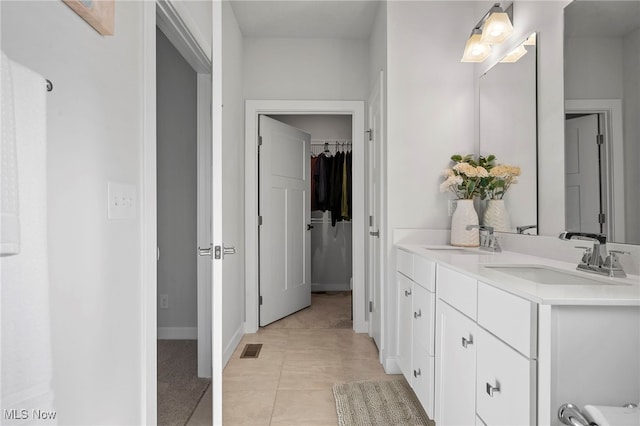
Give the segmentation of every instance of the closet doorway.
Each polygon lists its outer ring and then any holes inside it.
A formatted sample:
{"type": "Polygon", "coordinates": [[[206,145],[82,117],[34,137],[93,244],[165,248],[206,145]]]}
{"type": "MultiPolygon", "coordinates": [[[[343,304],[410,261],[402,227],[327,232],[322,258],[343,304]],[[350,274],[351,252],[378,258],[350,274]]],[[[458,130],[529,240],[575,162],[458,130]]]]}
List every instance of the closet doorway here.
{"type": "MultiPolygon", "coordinates": [[[[330,246],[320,248],[315,260],[318,264],[316,282],[310,281],[316,291],[352,290],[353,330],[363,333],[368,331],[365,312],[365,219],[364,161],[365,155],[364,102],[354,101],[247,101],[246,110],[245,155],[246,197],[245,201],[246,219],[246,333],[255,333],[260,325],[260,252],[261,236],[259,226],[260,217],[259,143],[259,116],[269,116],[299,127],[311,133],[311,129],[305,129],[304,122],[308,122],[315,116],[325,122],[332,117],[345,123],[350,122],[350,128],[343,137],[315,134],[310,134],[318,153],[324,151],[326,141],[328,151],[348,151],[350,140],[352,178],[351,221],[336,222],[335,229],[328,213],[317,209],[308,223],[312,228],[308,230],[320,234],[324,231],[340,245],[340,249],[332,254],[327,252],[330,246]],[[337,255],[340,257],[339,280],[335,280],[335,273],[321,267],[337,255]]],[[[308,153],[304,160],[310,168],[310,157],[308,153]]],[[[314,243],[323,247],[323,237],[314,243]]],[[[311,274],[315,268],[311,266],[311,274]]]]}
{"type": "MultiPolygon", "coordinates": [[[[259,292],[260,326],[265,326],[309,306],[312,302],[311,293],[331,294],[351,291],[353,250],[352,227],[352,116],[345,115],[261,115],[259,121],[260,144],[259,149],[259,213],[261,218],[259,227],[260,255],[259,292]]],[[[337,317],[350,319],[352,308],[345,312],[336,313],[337,317]]]]}

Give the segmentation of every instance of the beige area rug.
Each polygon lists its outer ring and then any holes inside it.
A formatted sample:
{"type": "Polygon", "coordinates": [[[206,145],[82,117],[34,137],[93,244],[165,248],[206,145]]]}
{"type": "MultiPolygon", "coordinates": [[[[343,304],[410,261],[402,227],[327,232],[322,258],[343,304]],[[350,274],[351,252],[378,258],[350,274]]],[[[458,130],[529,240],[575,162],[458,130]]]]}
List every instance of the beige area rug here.
{"type": "Polygon", "coordinates": [[[333,385],[333,391],[335,399],[339,426],[411,426],[432,425],[421,405],[405,380],[395,380],[391,381],[366,381],[333,385]]]}
{"type": "Polygon", "coordinates": [[[197,378],[197,340],[157,340],[158,364],[157,368],[158,374],[157,390],[158,400],[158,425],[185,426],[210,384],[210,379],[197,378]]]}
{"type": "Polygon", "coordinates": [[[297,312],[291,315],[266,326],[267,329],[350,329],[354,326],[351,318],[352,310],[352,297],[350,291],[337,291],[333,292],[312,293],[311,298],[311,306],[297,312]]]}

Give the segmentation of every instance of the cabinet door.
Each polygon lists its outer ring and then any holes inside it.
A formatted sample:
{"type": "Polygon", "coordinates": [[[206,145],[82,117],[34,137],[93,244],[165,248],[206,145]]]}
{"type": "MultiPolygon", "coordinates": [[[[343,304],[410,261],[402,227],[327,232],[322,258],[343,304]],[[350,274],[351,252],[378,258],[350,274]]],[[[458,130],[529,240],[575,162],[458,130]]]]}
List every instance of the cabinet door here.
{"type": "Polygon", "coordinates": [[[428,415],[433,416],[434,397],[435,387],[433,347],[434,349],[435,331],[433,325],[435,317],[435,294],[414,283],[413,290],[413,329],[412,348],[413,346],[412,371],[413,375],[411,383],[413,389],[428,415]]]}
{"type": "Polygon", "coordinates": [[[476,421],[475,398],[476,386],[476,349],[475,345],[476,323],[443,301],[437,300],[436,367],[435,421],[438,426],[445,426],[474,425],[476,421]]]}
{"type": "Polygon", "coordinates": [[[411,350],[412,328],[413,315],[412,308],[412,297],[413,285],[412,281],[400,273],[397,273],[398,303],[397,323],[398,325],[398,362],[401,370],[408,382],[410,383],[412,374],[411,365],[412,352],[411,350]]]}
{"type": "Polygon", "coordinates": [[[536,388],[535,384],[536,366],[535,362],[525,357],[483,329],[478,326],[477,353],[477,415],[489,426],[507,425],[512,426],[536,424],[535,402],[536,388]]]}

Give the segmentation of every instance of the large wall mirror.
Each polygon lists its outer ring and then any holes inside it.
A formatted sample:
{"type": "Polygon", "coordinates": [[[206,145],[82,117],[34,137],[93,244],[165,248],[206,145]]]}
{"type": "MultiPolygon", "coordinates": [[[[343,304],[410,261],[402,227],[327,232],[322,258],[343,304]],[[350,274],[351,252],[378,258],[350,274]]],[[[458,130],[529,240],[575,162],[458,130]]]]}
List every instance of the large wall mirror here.
{"type": "Polygon", "coordinates": [[[632,244],[640,244],[640,144],[640,1],[609,1],[575,0],[565,8],[564,60],[565,72],[565,222],[567,230],[606,234],[609,241],[632,244]]]}
{"type": "MultiPolygon", "coordinates": [[[[513,52],[520,52],[513,56],[509,54],[479,78],[479,122],[480,132],[479,154],[486,157],[491,154],[496,155],[496,164],[505,164],[519,167],[521,172],[516,181],[506,192],[503,198],[504,206],[510,218],[508,226],[498,230],[504,232],[515,232],[527,234],[537,234],[537,95],[537,58],[536,33],[521,42],[513,52]]],[[[487,201],[480,201],[480,215],[486,217],[487,201]]]]}

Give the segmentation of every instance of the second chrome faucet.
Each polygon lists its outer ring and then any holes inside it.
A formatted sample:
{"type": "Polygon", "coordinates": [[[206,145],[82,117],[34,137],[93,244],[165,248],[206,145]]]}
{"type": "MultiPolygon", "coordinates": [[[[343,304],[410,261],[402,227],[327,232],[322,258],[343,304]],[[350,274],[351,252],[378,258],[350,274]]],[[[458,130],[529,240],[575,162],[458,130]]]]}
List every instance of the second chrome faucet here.
{"type": "Polygon", "coordinates": [[[480,232],[480,249],[492,252],[502,252],[498,242],[497,238],[494,234],[494,228],[490,226],[482,225],[467,225],[465,230],[470,230],[476,228],[478,228],[480,232]]]}

